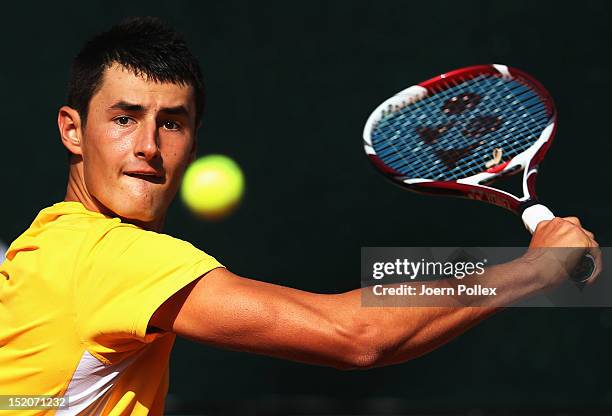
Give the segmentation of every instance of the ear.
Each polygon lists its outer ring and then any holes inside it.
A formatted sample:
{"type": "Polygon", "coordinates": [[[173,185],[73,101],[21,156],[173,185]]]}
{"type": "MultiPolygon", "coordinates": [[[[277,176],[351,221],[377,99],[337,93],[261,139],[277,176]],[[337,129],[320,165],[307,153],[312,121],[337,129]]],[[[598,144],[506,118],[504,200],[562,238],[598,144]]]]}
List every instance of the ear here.
{"type": "Polygon", "coordinates": [[[73,154],[82,155],[82,140],[81,119],[79,113],[74,109],[68,106],[64,106],[59,109],[58,118],[58,127],[63,145],[73,154]]]}

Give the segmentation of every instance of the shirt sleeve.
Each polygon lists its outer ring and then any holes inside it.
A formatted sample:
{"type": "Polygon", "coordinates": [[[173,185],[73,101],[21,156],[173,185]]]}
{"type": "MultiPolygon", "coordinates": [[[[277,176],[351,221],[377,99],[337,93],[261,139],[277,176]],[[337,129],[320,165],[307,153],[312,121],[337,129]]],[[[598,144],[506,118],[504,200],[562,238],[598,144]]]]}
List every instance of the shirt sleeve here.
{"type": "Polygon", "coordinates": [[[99,353],[128,351],[134,348],[133,342],[149,343],[160,334],[147,334],[148,321],[159,306],[179,290],[214,268],[223,267],[217,260],[187,242],[167,235],[144,230],[127,224],[119,224],[84,245],[75,273],[75,292],[77,320],[83,340],[99,349],[99,353]]]}

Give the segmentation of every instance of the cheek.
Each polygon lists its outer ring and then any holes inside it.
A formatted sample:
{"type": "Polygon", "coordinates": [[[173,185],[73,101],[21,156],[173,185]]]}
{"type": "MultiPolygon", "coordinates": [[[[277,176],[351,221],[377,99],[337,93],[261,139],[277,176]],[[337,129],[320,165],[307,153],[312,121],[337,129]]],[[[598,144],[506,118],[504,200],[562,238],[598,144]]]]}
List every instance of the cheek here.
{"type": "Polygon", "coordinates": [[[111,127],[106,128],[102,128],[89,132],[85,141],[84,158],[89,159],[87,162],[98,170],[115,170],[125,158],[126,154],[131,150],[129,135],[128,132],[119,131],[111,127]]]}
{"type": "Polygon", "coordinates": [[[107,195],[115,186],[119,185],[123,187],[121,180],[121,176],[125,166],[125,162],[128,158],[128,153],[131,148],[125,134],[118,133],[115,129],[110,128],[108,129],[100,129],[89,132],[84,141],[85,145],[83,149],[84,167],[84,178],[87,186],[96,197],[105,199],[103,195],[107,195]]]}
{"type": "Polygon", "coordinates": [[[122,130],[117,128],[109,127],[103,133],[100,141],[103,145],[102,151],[122,157],[130,151],[132,146],[132,141],[131,134],[134,132],[130,130],[122,130]]]}
{"type": "Polygon", "coordinates": [[[174,142],[166,145],[162,150],[162,156],[164,160],[164,164],[166,169],[170,171],[181,173],[185,169],[188,162],[191,146],[188,146],[184,143],[178,142],[174,142]]]}

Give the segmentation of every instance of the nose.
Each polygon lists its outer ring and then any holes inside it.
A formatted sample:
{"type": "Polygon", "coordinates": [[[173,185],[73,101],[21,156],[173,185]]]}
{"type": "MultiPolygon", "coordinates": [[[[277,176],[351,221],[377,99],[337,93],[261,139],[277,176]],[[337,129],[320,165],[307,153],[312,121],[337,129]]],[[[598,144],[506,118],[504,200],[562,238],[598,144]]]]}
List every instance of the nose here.
{"type": "Polygon", "coordinates": [[[149,161],[154,159],[160,155],[159,144],[159,137],[157,127],[155,122],[150,123],[146,123],[140,131],[140,133],[136,139],[134,147],[134,152],[137,158],[143,159],[149,161]]]}

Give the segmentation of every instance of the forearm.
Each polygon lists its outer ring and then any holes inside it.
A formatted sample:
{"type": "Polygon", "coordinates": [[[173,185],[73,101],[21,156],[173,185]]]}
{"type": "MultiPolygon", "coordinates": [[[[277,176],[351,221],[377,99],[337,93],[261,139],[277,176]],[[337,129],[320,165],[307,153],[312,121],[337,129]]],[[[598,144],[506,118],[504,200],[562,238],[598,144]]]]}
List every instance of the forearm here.
{"type": "MultiPolygon", "coordinates": [[[[537,275],[533,266],[521,259],[506,264],[490,267],[478,278],[478,282],[489,287],[497,287],[498,295],[493,300],[487,295],[447,298],[447,306],[442,307],[418,305],[398,307],[394,306],[364,307],[362,295],[366,288],[335,295],[320,295],[279,286],[264,284],[276,300],[266,307],[267,315],[260,314],[261,321],[273,324],[262,328],[261,337],[268,340],[256,352],[313,364],[327,365],[345,369],[369,368],[403,362],[420,356],[450,341],[495,312],[503,306],[514,302],[542,289],[543,285],[537,275]]],[[[466,283],[466,280],[446,279],[442,281],[428,283],[429,287],[466,283]]]]}
{"type": "MultiPolygon", "coordinates": [[[[402,362],[422,355],[438,347],[451,340],[504,306],[512,303],[542,289],[543,285],[536,275],[535,268],[520,258],[519,260],[486,269],[485,273],[478,277],[478,282],[489,287],[495,287],[498,294],[494,297],[483,295],[459,297],[446,297],[441,302],[444,306],[432,306],[431,299],[417,298],[408,306],[387,306],[367,307],[362,305],[362,291],[371,290],[366,288],[349,292],[342,295],[346,297],[345,301],[353,305],[356,333],[369,333],[369,344],[361,347],[371,350],[370,355],[375,357],[370,366],[382,366],[402,362]]],[[[427,282],[428,287],[447,287],[466,282],[454,279],[435,282],[427,282]]]]}

